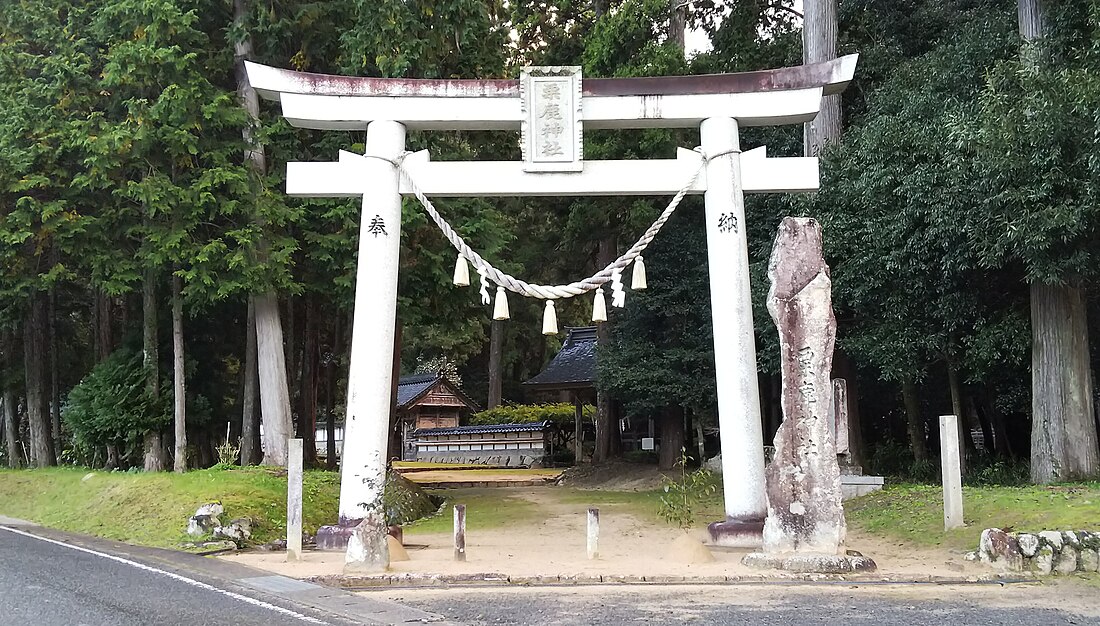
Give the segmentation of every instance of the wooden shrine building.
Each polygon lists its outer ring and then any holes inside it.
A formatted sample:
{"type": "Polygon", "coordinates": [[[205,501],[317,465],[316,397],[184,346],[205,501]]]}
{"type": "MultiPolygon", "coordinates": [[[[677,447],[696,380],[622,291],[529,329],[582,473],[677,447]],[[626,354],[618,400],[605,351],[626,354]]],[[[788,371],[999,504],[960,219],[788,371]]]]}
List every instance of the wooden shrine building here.
{"type": "Polygon", "coordinates": [[[417,460],[416,431],[421,429],[453,428],[459,426],[462,417],[479,410],[478,405],[440,373],[411,375],[400,378],[397,388],[396,427],[400,439],[402,460],[413,461],[417,460]]]}

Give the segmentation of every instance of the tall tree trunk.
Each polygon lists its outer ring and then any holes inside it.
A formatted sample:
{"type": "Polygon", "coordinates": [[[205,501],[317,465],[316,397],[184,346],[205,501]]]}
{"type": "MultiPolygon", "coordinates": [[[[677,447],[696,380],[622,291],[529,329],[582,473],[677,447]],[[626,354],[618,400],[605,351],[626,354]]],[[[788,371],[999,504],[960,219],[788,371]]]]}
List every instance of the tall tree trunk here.
{"type": "MultiPolygon", "coordinates": [[[[144,273],[142,306],[143,312],[143,366],[145,370],[147,390],[153,398],[160,398],[157,307],[156,294],[156,274],[154,269],[146,269],[144,273]]],[[[144,469],[148,472],[164,471],[166,464],[162,433],[152,429],[144,434],[144,469]]]]}
{"type": "Polygon", "coordinates": [[[684,409],[676,404],[665,408],[662,413],[660,425],[661,441],[659,456],[658,468],[662,470],[670,470],[680,461],[682,449],[684,445],[684,409]]]}
{"type": "Polygon", "coordinates": [[[52,437],[55,453],[58,454],[62,451],[60,409],[61,404],[60,395],[60,381],[59,350],[57,333],[56,310],[56,286],[49,290],[48,309],[48,325],[50,369],[50,392],[49,405],[52,437]]]}
{"type": "MultiPolygon", "coordinates": [[[[803,63],[808,64],[829,61],[836,58],[837,35],[838,28],[836,0],[805,0],[803,4],[804,8],[803,31],[803,63]]],[[[804,125],[804,152],[806,156],[817,156],[826,145],[839,141],[842,124],[840,95],[824,96],[820,112],[816,118],[804,125]]]]}
{"type": "Polygon", "coordinates": [[[112,299],[100,289],[95,289],[93,294],[95,326],[94,332],[95,340],[95,359],[97,363],[103,361],[114,350],[114,343],[112,323],[112,299]]]}
{"type": "Polygon", "coordinates": [[[172,276],[173,362],[173,384],[174,446],[174,472],[183,473],[187,471],[186,392],[183,317],[183,312],[181,292],[181,280],[179,276],[172,276]]]}
{"type": "Polygon", "coordinates": [[[680,51],[682,57],[685,53],[685,39],[686,33],[687,11],[690,3],[679,0],[669,0],[670,6],[669,42],[673,43],[680,51]]]}
{"type": "Polygon", "coordinates": [[[263,426],[263,464],[270,466],[287,466],[288,440],[292,437],[293,427],[283,349],[283,341],[277,300],[273,293],[254,295],[255,306],[260,389],[263,426]]]}
{"type": "Polygon", "coordinates": [[[336,432],[336,416],[335,412],[336,402],[336,384],[337,360],[342,345],[341,330],[341,315],[335,315],[331,354],[326,364],[326,468],[331,471],[337,468],[336,432]]]}
{"type": "Polygon", "coordinates": [[[1081,289],[1067,286],[1054,286],[1031,283],[1032,357],[1033,394],[1032,401],[1031,480],[1040,484],[1100,476],[1100,456],[1094,413],[1092,380],[1090,366],[1086,303],[1081,289]]]}
{"type": "Polygon", "coordinates": [[[967,461],[968,453],[972,449],[971,438],[972,427],[969,417],[969,413],[965,411],[963,394],[956,365],[949,359],[946,364],[949,390],[952,408],[952,412],[957,418],[957,428],[960,454],[959,458],[961,475],[965,477],[967,473],[967,461]]]}
{"type": "Polygon", "coordinates": [[[907,430],[913,455],[915,461],[919,462],[927,460],[928,456],[925,434],[924,423],[921,415],[916,385],[912,378],[906,378],[902,383],[902,393],[907,421],[907,430]]]}
{"type": "Polygon", "coordinates": [[[259,430],[259,414],[257,410],[256,403],[258,392],[257,345],[254,302],[250,296],[247,307],[246,334],[246,343],[243,378],[244,377],[242,405],[241,466],[257,465],[260,461],[259,430]]]}
{"type": "Polygon", "coordinates": [[[500,406],[502,399],[502,380],[503,376],[502,361],[504,338],[504,321],[500,320],[491,321],[490,342],[489,365],[488,379],[489,379],[487,408],[492,409],[500,406]]]}
{"type": "Polygon", "coordinates": [[[286,360],[286,368],[289,396],[291,407],[295,406],[295,394],[301,383],[300,357],[299,359],[297,336],[298,331],[297,324],[297,315],[296,298],[291,296],[286,299],[284,331],[284,353],[286,360]]]}
{"type": "MultiPolygon", "coordinates": [[[[288,442],[292,430],[292,421],[281,320],[279,316],[277,295],[272,290],[255,296],[256,326],[261,409],[264,426],[264,465],[286,466],[288,442]]],[[[255,128],[258,123],[259,103],[257,94],[250,84],[243,63],[251,58],[253,49],[250,35],[246,35],[234,45],[239,97],[252,122],[243,129],[243,137],[247,146],[246,159],[257,181],[266,174],[266,159],[263,147],[256,138],[255,128]]],[[[241,30],[245,28],[248,9],[248,0],[234,0],[234,25],[241,30]]],[[[261,239],[256,246],[261,263],[268,257],[266,241],[261,239]]],[[[260,218],[257,223],[264,227],[264,221],[260,218]]]]}
{"type": "MultiPolygon", "coordinates": [[[[602,389],[597,389],[596,419],[596,444],[593,462],[600,463],[613,458],[614,447],[611,443],[612,437],[621,437],[618,426],[615,421],[613,407],[613,399],[610,393],[602,389]]],[[[617,256],[616,251],[617,244],[614,236],[607,236],[599,242],[596,256],[597,266],[601,269],[613,262],[617,256]]],[[[611,338],[610,321],[597,324],[597,343],[598,349],[605,349],[611,338]]],[[[618,447],[621,452],[621,443],[618,447]]]]}
{"type": "MultiPolygon", "coordinates": [[[[1090,369],[1087,310],[1081,289],[1074,286],[1046,285],[1032,282],[1030,286],[1032,338],[1032,403],[1031,480],[1040,484],[1100,476],[1100,453],[1093,403],[1093,386],[1090,369]]],[[[1046,33],[1045,11],[1042,0],[1018,0],[1018,27],[1025,44],[1021,50],[1021,60],[1037,68],[1045,62],[1040,45],[1046,33]]]]}
{"type": "Polygon", "coordinates": [[[0,358],[0,384],[3,388],[0,392],[0,401],[2,401],[4,436],[7,461],[9,468],[16,469],[22,466],[22,453],[19,443],[19,422],[15,394],[11,383],[7,378],[7,373],[14,360],[15,337],[5,331],[0,337],[0,358]]]}
{"type": "Polygon", "coordinates": [[[298,433],[303,440],[303,460],[307,467],[315,466],[317,462],[316,445],[316,424],[318,388],[318,325],[315,295],[309,294],[306,298],[301,385],[299,394],[301,405],[298,433]]]}
{"type": "Polygon", "coordinates": [[[47,300],[44,293],[35,292],[30,295],[30,303],[24,326],[24,357],[26,388],[27,416],[29,429],[31,462],[37,467],[44,467],[56,465],[56,455],[53,443],[48,406],[48,375],[46,358],[48,353],[47,328],[47,300]]]}
{"type": "Polygon", "coordinates": [[[982,446],[988,455],[992,455],[996,449],[996,445],[993,434],[992,426],[988,416],[979,410],[978,404],[973,393],[966,398],[966,410],[971,416],[971,423],[977,423],[982,431],[982,446]]]}

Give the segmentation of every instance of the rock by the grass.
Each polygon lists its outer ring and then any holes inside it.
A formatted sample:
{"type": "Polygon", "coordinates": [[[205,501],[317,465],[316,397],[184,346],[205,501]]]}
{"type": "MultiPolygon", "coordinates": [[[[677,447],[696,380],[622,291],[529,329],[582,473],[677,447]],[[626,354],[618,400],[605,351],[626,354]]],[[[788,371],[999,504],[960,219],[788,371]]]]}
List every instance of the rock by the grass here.
{"type": "Polygon", "coordinates": [[[1080,569],[1085,572],[1097,572],[1100,568],[1100,552],[1094,548],[1084,548],[1080,553],[1080,569]]]}
{"type": "Polygon", "coordinates": [[[1013,536],[999,529],[992,528],[983,530],[980,541],[979,554],[982,561],[990,563],[998,563],[1012,570],[1019,570],[1023,568],[1023,560],[1018,542],[1013,536]]]}
{"type": "Polygon", "coordinates": [[[202,536],[213,532],[215,528],[221,526],[218,516],[224,513],[224,509],[220,502],[214,502],[201,505],[193,516],[189,519],[186,533],[191,536],[202,536]]]}
{"type": "Polygon", "coordinates": [[[1017,540],[1022,556],[1029,558],[1034,557],[1039,549],[1040,543],[1039,539],[1036,535],[1028,533],[1022,533],[1017,536],[1017,540]]]}
{"type": "Polygon", "coordinates": [[[257,547],[258,550],[265,551],[279,552],[286,551],[287,547],[287,541],[284,539],[277,539],[261,545],[257,547]]]}
{"type": "Polygon", "coordinates": [[[1063,539],[1063,544],[1077,548],[1081,548],[1081,542],[1078,536],[1075,532],[1071,531],[1062,531],[1063,539]]]}
{"type": "Polygon", "coordinates": [[[1053,572],[1060,574],[1071,574],[1077,570],[1078,564],[1078,551],[1074,548],[1069,546],[1065,546],[1057,557],[1055,557],[1053,565],[1053,572]]]}
{"type": "Polygon", "coordinates": [[[1055,553],[1053,548],[1049,545],[1044,545],[1039,550],[1034,558],[1033,562],[1036,572],[1041,575],[1050,575],[1053,569],[1054,557],[1055,553]]]}
{"type": "Polygon", "coordinates": [[[227,539],[241,545],[252,537],[252,521],[248,518],[239,518],[231,521],[228,525],[215,527],[213,533],[215,538],[227,539]]]}
{"type": "Polygon", "coordinates": [[[215,502],[204,504],[197,509],[194,515],[197,516],[209,516],[216,517],[224,513],[224,509],[220,502],[215,502]]]}
{"type": "Polygon", "coordinates": [[[206,535],[212,533],[214,529],[219,527],[220,523],[216,516],[206,515],[196,515],[189,518],[186,531],[188,535],[197,537],[206,535]]]}
{"type": "Polygon", "coordinates": [[[709,549],[698,539],[685,532],[675,539],[670,545],[666,553],[668,559],[675,562],[692,564],[713,562],[714,558],[709,549]]]}
{"type": "Polygon", "coordinates": [[[1055,531],[1043,531],[1039,533],[1039,538],[1049,544],[1055,550],[1061,549],[1063,542],[1063,536],[1061,532],[1055,531]]]}

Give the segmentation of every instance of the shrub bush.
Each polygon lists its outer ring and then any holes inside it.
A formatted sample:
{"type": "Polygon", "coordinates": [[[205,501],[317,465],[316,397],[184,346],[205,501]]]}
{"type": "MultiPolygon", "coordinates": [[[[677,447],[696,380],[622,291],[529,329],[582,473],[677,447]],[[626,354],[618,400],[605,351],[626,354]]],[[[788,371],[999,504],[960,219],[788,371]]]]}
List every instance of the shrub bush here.
{"type": "MultiPolygon", "coordinates": [[[[575,409],[573,405],[568,403],[555,403],[551,404],[521,405],[503,406],[473,414],[468,422],[472,425],[505,424],[535,423],[549,420],[561,429],[573,428],[575,416],[575,409]]],[[[585,404],[582,408],[583,419],[590,422],[595,414],[595,406],[585,404]]]]}

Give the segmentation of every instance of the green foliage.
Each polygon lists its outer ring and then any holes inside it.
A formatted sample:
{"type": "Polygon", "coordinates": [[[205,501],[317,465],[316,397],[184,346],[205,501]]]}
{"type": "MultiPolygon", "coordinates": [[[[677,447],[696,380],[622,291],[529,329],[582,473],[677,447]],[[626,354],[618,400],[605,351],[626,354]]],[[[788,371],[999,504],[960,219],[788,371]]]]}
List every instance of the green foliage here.
{"type": "Polygon", "coordinates": [[[970,214],[966,230],[980,261],[989,266],[1020,264],[1027,280],[1057,285],[1097,279],[1100,254],[1100,160],[1096,147],[1100,130],[1100,36],[1095,30],[1100,8],[1094,2],[1088,10],[1080,3],[1063,3],[1053,7],[1052,31],[1039,50],[1001,61],[989,73],[974,122],[959,119],[955,126],[955,145],[983,164],[981,176],[975,179],[983,199],[970,214]]]}
{"type": "Polygon", "coordinates": [[[849,528],[920,546],[939,546],[959,551],[976,549],[981,528],[1011,528],[1022,533],[1051,529],[1081,529],[1095,527],[1096,503],[1100,497],[1100,482],[1074,485],[1011,487],[963,487],[965,527],[945,532],[943,526],[943,509],[942,488],[938,486],[903,484],[888,484],[885,489],[844,503],[849,528]]]}
{"type": "Polygon", "coordinates": [[[674,402],[703,414],[712,413],[715,401],[713,346],[709,300],[709,280],[706,263],[706,248],[702,210],[685,202],[646,251],[645,259],[649,288],[643,291],[629,292],[625,309],[611,309],[612,337],[610,345],[599,350],[597,364],[599,385],[621,399],[627,412],[636,415],[651,414],[674,402]]]}
{"type": "Polygon", "coordinates": [[[662,477],[662,494],[659,498],[658,514],[667,522],[685,530],[691,527],[700,508],[717,491],[717,485],[711,472],[705,469],[688,472],[688,459],[685,448],[681,448],[681,457],[676,466],[679,470],[679,476],[674,479],[667,476],[662,477]]]}
{"type": "Polygon", "coordinates": [[[147,431],[163,429],[171,422],[171,396],[165,393],[159,400],[147,392],[141,354],[134,350],[120,349],[96,366],[69,394],[62,410],[62,420],[73,434],[77,446],[86,449],[97,446],[122,443],[139,438],[147,431]]]}
{"type": "Polygon", "coordinates": [[[238,439],[235,443],[227,439],[216,447],[215,451],[219,460],[212,469],[231,469],[237,466],[240,453],[240,440],[238,439]]]}
{"type": "Polygon", "coordinates": [[[389,471],[387,475],[383,496],[383,504],[387,525],[403,525],[429,516],[438,509],[440,504],[439,499],[429,495],[416,484],[404,478],[397,471],[389,471]]]}
{"type": "MultiPolygon", "coordinates": [[[[575,420],[575,409],[574,405],[567,403],[524,405],[501,406],[476,413],[469,418],[470,425],[508,424],[534,423],[548,421],[563,429],[572,430],[575,420]]],[[[590,422],[595,414],[595,407],[591,405],[583,405],[582,410],[583,419],[590,422]]]]}

